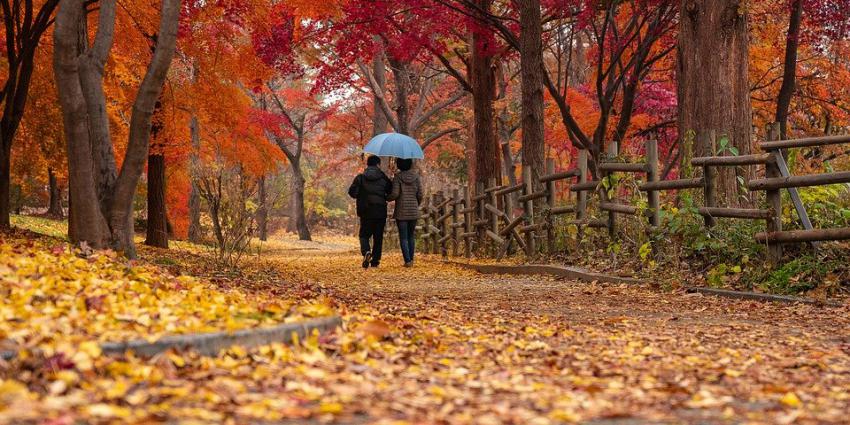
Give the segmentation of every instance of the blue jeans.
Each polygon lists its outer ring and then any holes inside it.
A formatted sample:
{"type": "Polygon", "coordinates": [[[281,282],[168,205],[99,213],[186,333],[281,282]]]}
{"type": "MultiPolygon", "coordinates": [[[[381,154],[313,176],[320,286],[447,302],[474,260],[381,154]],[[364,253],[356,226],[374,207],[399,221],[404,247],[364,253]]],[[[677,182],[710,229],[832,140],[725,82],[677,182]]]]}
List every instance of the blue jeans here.
{"type": "Polygon", "coordinates": [[[400,242],[400,246],[405,263],[412,262],[414,258],[415,246],[415,231],[417,220],[398,220],[397,224],[400,242]]]}

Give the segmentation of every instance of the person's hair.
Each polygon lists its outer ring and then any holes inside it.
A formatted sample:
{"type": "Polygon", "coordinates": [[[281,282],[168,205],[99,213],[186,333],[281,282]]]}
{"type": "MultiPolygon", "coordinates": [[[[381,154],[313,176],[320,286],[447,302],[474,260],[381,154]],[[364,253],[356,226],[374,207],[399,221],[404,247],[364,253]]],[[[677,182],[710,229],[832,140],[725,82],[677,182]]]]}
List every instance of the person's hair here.
{"type": "Polygon", "coordinates": [[[381,161],[380,157],[376,156],[369,156],[367,159],[367,166],[376,166],[380,165],[381,161]]]}
{"type": "Polygon", "coordinates": [[[413,163],[412,159],[407,159],[397,158],[396,161],[396,165],[399,170],[403,171],[407,171],[411,169],[413,164],[413,163]]]}

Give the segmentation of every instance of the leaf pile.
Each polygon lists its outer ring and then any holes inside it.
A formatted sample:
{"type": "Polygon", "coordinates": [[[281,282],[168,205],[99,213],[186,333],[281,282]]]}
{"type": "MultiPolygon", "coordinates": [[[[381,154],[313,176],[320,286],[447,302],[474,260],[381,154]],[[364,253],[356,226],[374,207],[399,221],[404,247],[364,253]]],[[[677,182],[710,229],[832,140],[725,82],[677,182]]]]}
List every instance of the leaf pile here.
{"type": "MultiPolygon", "coordinates": [[[[850,342],[847,335],[850,308],[824,309],[808,306],[784,306],[653,291],[647,288],[575,283],[539,277],[484,276],[455,268],[428,258],[420,258],[414,269],[403,268],[397,253],[388,253],[380,269],[361,270],[358,256],[316,246],[312,250],[275,250],[238,273],[205,272],[218,277],[218,287],[232,287],[251,280],[249,299],[273,292],[278,300],[301,300],[307,310],[321,310],[332,304],[345,316],[345,328],[335,334],[307,337],[295,347],[272,345],[250,350],[234,347],[214,359],[172,352],[149,359],[103,357],[91,344],[80,345],[70,359],[33,355],[4,366],[0,391],[0,422],[65,423],[82,420],[94,423],[170,422],[193,423],[271,423],[311,419],[320,422],[399,424],[429,423],[546,424],[628,419],[688,422],[737,420],[754,423],[841,423],[850,407],[850,342]],[[74,357],[88,357],[92,367],[81,367],[74,357]]],[[[174,267],[180,267],[193,256],[181,252],[174,267]]]]}

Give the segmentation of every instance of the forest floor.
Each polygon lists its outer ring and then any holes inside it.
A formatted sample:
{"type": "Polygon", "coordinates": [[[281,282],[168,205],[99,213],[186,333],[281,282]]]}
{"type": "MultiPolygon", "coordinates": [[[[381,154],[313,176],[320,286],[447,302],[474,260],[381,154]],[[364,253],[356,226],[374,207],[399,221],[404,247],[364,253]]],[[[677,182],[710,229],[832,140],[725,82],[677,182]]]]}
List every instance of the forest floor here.
{"type": "Polygon", "coordinates": [[[168,251],[143,249],[143,257],[171,274],[191,274],[225,293],[240,292],[240,299],[279,300],[292,305],[323,306],[342,315],[345,325],[336,334],[307,338],[294,348],[275,345],[252,350],[234,348],[214,359],[186,353],[172,353],[152,359],[97,357],[85,372],[71,362],[68,369],[79,376],[62,386],[48,373],[38,379],[32,377],[32,365],[6,365],[0,384],[0,421],[32,417],[33,410],[58,425],[83,418],[96,422],[247,423],[416,423],[544,424],[582,422],[599,424],[676,423],[845,423],[850,406],[850,305],[834,308],[739,301],[634,286],[580,283],[549,278],[482,275],[443,263],[437,257],[421,257],[413,269],[402,268],[398,252],[388,252],[380,268],[363,270],[350,238],[335,236],[308,243],[279,239],[263,245],[261,257],[248,259],[240,271],[225,271],[212,265],[206,253],[182,247],[168,251]],[[10,379],[14,372],[31,374],[17,380],[10,379]]]}

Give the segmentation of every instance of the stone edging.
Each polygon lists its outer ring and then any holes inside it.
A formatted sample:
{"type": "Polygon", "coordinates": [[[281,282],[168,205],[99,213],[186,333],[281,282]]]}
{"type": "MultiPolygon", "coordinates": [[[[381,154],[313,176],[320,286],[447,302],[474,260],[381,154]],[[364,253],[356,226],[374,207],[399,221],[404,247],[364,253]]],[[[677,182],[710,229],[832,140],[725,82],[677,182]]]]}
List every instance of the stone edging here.
{"type": "Polygon", "coordinates": [[[819,306],[840,307],[843,305],[833,301],[821,301],[813,299],[800,297],[779,295],[751,292],[729,290],[703,287],[689,287],[686,291],[690,293],[698,293],[703,294],[743,300],[750,300],[789,303],[799,303],[819,306]]]}
{"type": "MultiPolygon", "coordinates": [[[[139,356],[149,357],[163,352],[173,348],[180,350],[192,350],[207,356],[215,356],[222,350],[234,345],[238,345],[248,348],[274,343],[292,344],[293,335],[303,338],[316,330],[320,332],[327,332],[336,328],[342,324],[341,318],[337,316],[329,316],[310,320],[302,322],[288,323],[266,328],[245,329],[231,332],[218,332],[190,334],[167,336],[153,342],[138,340],[123,342],[108,342],[100,344],[104,354],[115,355],[123,354],[128,351],[132,351],[139,356]]],[[[0,357],[4,360],[9,360],[17,356],[17,351],[2,351],[0,357]]]]}
{"type": "Polygon", "coordinates": [[[449,261],[446,263],[463,268],[475,270],[480,273],[489,274],[552,275],[565,278],[587,282],[592,282],[597,281],[618,284],[627,284],[636,285],[648,283],[646,281],[636,278],[620,277],[593,272],[579,268],[550,265],[537,264],[513,266],[509,265],[487,264],[477,264],[449,261]]]}

